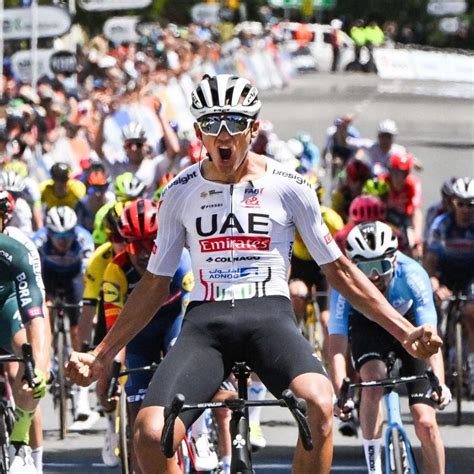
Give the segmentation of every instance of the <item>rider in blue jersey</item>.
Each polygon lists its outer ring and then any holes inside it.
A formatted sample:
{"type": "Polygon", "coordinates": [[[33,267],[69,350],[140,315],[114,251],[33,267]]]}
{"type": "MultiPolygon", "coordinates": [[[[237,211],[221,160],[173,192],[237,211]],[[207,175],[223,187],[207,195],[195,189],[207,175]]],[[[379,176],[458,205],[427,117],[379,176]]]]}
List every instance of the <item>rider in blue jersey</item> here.
{"type": "MultiPolygon", "coordinates": [[[[437,318],[429,278],[423,268],[415,261],[398,251],[398,241],[391,228],[382,222],[377,221],[360,224],[353,228],[346,240],[346,254],[384,295],[394,308],[414,325],[419,326],[426,323],[436,326],[437,318]]],[[[404,352],[401,345],[385,330],[362,315],[337,291],[333,290],[331,294],[329,329],[329,348],[332,380],[337,394],[347,373],[345,357],[350,340],[351,357],[356,370],[363,381],[377,380],[386,377],[385,357],[393,350],[402,362],[402,374],[407,375],[422,375],[426,368],[425,362],[416,359],[404,352]]],[[[437,423],[428,380],[407,385],[409,402],[417,436],[421,440],[425,471],[432,473],[444,474],[444,450],[437,423]]],[[[360,421],[367,464],[369,472],[382,473],[380,450],[382,443],[382,406],[383,388],[362,390],[360,405],[360,421]]],[[[450,401],[451,395],[444,383],[444,369],[442,355],[437,354],[429,358],[428,363],[439,378],[443,388],[440,406],[444,408],[450,401]]]]}
{"type": "MultiPolygon", "coordinates": [[[[83,291],[83,277],[87,261],[94,249],[94,245],[91,234],[85,229],[77,225],[77,216],[72,208],[64,206],[50,208],[46,217],[46,227],[41,229],[33,235],[33,240],[37,247],[41,258],[43,279],[45,286],[47,300],[51,300],[61,292],[64,296],[66,303],[76,305],[81,304],[83,291]]],[[[74,308],[68,308],[67,312],[70,320],[72,345],[75,349],[80,347],[78,328],[78,321],[80,314],[80,306],[74,308]]]]}
{"type": "Polygon", "coordinates": [[[430,231],[423,263],[430,277],[433,290],[439,303],[446,300],[455,292],[460,292],[467,297],[467,301],[462,308],[462,314],[468,338],[469,393],[474,397],[474,179],[466,177],[457,179],[452,185],[452,199],[453,209],[437,217],[432,224],[430,231]]]}

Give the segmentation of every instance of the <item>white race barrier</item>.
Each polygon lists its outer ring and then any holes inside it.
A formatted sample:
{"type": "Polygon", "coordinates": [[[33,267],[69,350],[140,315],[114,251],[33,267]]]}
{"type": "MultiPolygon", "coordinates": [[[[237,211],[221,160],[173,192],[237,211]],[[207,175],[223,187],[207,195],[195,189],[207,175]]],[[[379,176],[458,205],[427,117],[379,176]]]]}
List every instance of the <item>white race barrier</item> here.
{"type": "Polygon", "coordinates": [[[379,48],[374,50],[374,56],[379,76],[385,79],[404,79],[427,80],[449,81],[474,83],[474,56],[461,54],[432,51],[427,51],[408,49],[399,49],[379,48]]]}

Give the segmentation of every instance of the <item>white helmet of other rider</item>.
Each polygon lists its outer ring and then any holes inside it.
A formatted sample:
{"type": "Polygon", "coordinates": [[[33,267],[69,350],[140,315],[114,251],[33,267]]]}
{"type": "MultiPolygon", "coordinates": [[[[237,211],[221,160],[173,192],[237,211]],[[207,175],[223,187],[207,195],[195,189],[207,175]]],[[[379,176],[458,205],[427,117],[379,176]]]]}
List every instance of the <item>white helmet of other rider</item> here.
{"type": "Polygon", "coordinates": [[[398,129],[396,124],[394,120],[389,119],[385,119],[381,121],[380,121],[378,125],[378,129],[377,130],[379,134],[384,134],[397,135],[398,133],[398,129]]]}
{"type": "Polygon", "coordinates": [[[398,248],[398,240],[391,227],[383,222],[377,221],[362,223],[354,227],[347,236],[345,251],[347,256],[352,260],[366,260],[377,259],[394,255],[398,248]]]}
{"type": "Polygon", "coordinates": [[[474,178],[465,177],[456,179],[452,185],[452,198],[464,201],[468,201],[474,204],[474,178]]]}
{"type": "Polygon", "coordinates": [[[59,233],[68,231],[72,229],[76,226],[77,222],[77,216],[74,210],[67,206],[56,206],[49,209],[46,216],[46,226],[50,231],[59,233]]]}
{"type": "Polygon", "coordinates": [[[261,108],[261,102],[258,98],[258,90],[245,78],[227,74],[220,74],[212,77],[206,74],[191,95],[192,103],[190,109],[196,121],[207,115],[214,114],[237,114],[244,115],[251,118],[256,118],[261,108]]]}

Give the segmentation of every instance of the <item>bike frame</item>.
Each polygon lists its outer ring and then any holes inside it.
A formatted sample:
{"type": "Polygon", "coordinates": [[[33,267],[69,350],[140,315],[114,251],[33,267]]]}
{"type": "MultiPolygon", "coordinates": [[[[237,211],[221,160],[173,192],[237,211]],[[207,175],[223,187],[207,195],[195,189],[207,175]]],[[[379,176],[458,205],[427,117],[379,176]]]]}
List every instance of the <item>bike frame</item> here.
{"type": "Polygon", "coordinates": [[[390,437],[393,431],[397,429],[401,436],[404,443],[410,470],[410,474],[417,474],[417,468],[411,449],[411,445],[402,423],[400,408],[400,398],[398,393],[393,390],[388,390],[384,395],[384,399],[387,416],[387,426],[385,434],[385,470],[386,474],[391,474],[390,461],[390,437]]]}

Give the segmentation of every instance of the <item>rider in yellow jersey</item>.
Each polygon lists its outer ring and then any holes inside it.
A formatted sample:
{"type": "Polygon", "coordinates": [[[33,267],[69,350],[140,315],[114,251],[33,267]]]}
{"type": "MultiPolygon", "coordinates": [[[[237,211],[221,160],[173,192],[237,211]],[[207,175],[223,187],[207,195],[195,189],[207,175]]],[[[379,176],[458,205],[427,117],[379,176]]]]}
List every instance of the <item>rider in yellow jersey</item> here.
{"type": "Polygon", "coordinates": [[[45,181],[40,184],[41,199],[42,203],[46,205],[47,209],[57,206],[67,206],[74,209],[79,200],[86,194],[86,186],[79,180],[68,178],[71,170],[66,163],[56,163],[50,170],[52,179],[45,181]]]}
{"type": "MultiPolygon", "coordinates": [[[[104,234],[107,241],[98,247],[91,256],[86,269],[84,281],[83,302],[82,313],[79,322],[80,339],[84,347],[89,347],[92,341],[92,335],[95,317],[97,313],[97,320],[94,341],[97,345],[105,334],[105,321],[103,311],[103,307],[101,289],[105,269],[112,260],[114,256],[123,250],[125,244],[117,230],[117,221],[124,207],[123,203],[115,203],[108,211],[104,219],[104,234]]],[[[81,387],[77,402],[77,419],[82,420],[87,419],[91,412],[88,396],[88,390],[81,387]]]]}
{"type": "MultiPolygon", "coordinates": [[[[322,292],[326,292],[328,288],[326,279],[320,268],[314,261],[302,240],[298,232],[296,231],[291,262],[290,281],[289,285],[290,293],[293,309],[298,320],[303,321],[307,315],[307,305],[312,291],[322,292]]],[[[334,210],[325,206],[321,206],[322,219],[328,228],[332,237],[345,226],[342,217],[334,210]]],[[[327,295],[321,296],[316,297],[320,311],[324,340],[326,340],[327,332],[327,322],[329,318],[327,299],[327,295]]],[[[324,187],[318,182],[314,182],[319,201],[322,202],[324,195],[324,187]]],[[[323,344],[323,355],[325,355],[325,344],[323,344]]]]}

